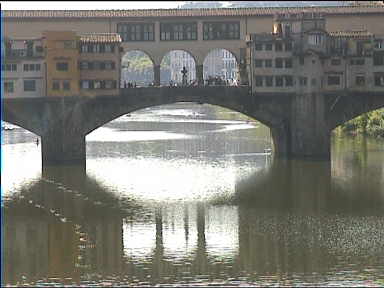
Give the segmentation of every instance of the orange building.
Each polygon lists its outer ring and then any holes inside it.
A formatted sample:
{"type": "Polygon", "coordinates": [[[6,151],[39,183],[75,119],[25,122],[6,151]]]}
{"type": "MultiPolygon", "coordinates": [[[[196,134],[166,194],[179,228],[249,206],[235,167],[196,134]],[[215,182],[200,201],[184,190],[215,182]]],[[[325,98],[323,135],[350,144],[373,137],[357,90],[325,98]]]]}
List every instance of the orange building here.
{"type": "Polygon", "coordinates": [[[46,89],[48,97],[53,96],[74,96],[79,95],[79,75],[80,77],[78,66],[79,53],[78,44],[78,37],[75,32],[69,31],[45,31],[43,35],[44,46],[46,50],[46,69],[47,73],[46,77],[47,89],[46,89]]]}

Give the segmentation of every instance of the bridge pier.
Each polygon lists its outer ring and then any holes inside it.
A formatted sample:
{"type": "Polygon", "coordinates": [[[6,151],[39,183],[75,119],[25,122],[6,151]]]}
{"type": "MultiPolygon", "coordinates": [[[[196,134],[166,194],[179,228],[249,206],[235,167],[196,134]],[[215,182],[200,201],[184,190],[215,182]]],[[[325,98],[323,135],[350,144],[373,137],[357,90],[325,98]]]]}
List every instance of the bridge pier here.
{"type": "Polygon", "coordinates": [[[198,82],[199,87],[200,86],[204,85],[203,72],[203,64],[199,65],[196,65],[196,78],[198,82]]]}
{"type": "Polygon", "coordinates": [[[85,136],[81,135],[71,135],[66,133],[62,131],[55,131],[57,132],[45,134],[41,137],[42,143],[42,163],[43,167],[51,165],[75,165],[85,167],[86,159],[86,147],[85,136]]]}
{"type": "Polygon", "coordinates": [[[323,94],[319,93],[303,93],[292,96],[291,103],[291,111],[289,119],[285,119],[278,127],[271,127],[271,130],[277,156],[292,158],[304,158],[324,160],[330,160],[330,130],[326,121],[325,98],[323,94]]]}
{"type": "Polygon", "coordinates": [[[160,65],[154,65],[154,86],[160,86],[160,65]]]}

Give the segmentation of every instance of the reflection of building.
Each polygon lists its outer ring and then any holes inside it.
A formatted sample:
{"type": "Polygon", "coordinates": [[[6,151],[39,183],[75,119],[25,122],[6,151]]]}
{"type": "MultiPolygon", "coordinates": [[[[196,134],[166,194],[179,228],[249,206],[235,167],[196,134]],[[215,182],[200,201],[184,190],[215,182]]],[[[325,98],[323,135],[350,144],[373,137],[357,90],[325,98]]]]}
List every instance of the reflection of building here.
{"type": "Polygon", "coordinates": [[[249,73],[253,92],[289,92],[340,91],[346,89],[351,89],[364,92],[368,87],[372,90],[382,90],[384,86],[384,74],[383,70],[384,60],[384,51],[381,39],[366,31],[342,31],[329,33],[325,30],[326,26],[324,15],[316,13],[303,13],[299,14],[284,14],[276,15],[272,33],[250,34],[248,54],[250,60],[249,73]]]}
{"type": "Polygon", "coordinates": [[[1,66],[3,73],[2,79],[4,90],[4,98],[10,98],[20,95],[24,95],[24,97],[40,97],[45,95],[45,70],[43,48],[42,43],[42,39],[37,38],[35,39],[5,39],[3,43],[5,46],[3,51],[5,51],[4,60],[1,66]]]}

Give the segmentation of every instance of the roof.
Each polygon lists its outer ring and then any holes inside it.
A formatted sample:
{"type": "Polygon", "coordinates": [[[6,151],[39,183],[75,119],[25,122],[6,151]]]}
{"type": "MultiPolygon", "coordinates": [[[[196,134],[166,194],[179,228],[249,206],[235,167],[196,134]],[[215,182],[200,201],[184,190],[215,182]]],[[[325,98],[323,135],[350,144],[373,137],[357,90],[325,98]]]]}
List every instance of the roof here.
{"type": "Polygon", "coordinates": [[[88,34],[81,34],[80,37],[80,41],[88,43],[94,42],[93,43],[99,42],[110,43],[117,42],[121,42],[121,38],[119,34],[115,33],[90,33],[88,34]]]}
{"type": "Polygon", "coordinates": [[[213,16],[272,16],[278,13],[295,13],[308,12],[323,13],[332,15],[345,14],[372,14],[376,13],[384,14],[384,6],[380,5],[376,6],[372,5],[363,6],[359,6],[319,7],[268,7],[246,8],[213,8],[191,9],[153,9],[131,10],[3,10],[3,16],[5,19],[20,18],[101,18],[140,17],[190,17],[213,16]]]}
{"type": "Polygon", "coordinates": [[[357,38],[369,38],[374,36],[372,33],[365,30],[359,30],[355,31],[339,31],[329,32],[330,36],[337,37],[357,38]]]}

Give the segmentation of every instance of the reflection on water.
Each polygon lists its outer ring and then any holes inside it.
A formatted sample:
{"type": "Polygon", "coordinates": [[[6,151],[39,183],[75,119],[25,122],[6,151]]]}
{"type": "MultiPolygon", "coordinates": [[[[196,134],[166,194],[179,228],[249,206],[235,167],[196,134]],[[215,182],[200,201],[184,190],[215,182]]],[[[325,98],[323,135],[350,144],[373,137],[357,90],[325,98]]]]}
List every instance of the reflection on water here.
{"type": "Polygon", "coordinates": [[[268,129],[229,111],[206,105],[179,104],[144,110],[122,117],[87,136],[87,172],[80,167],[48,167],[41,172],[40,148],[35,142],[35,136],[19,129],[5,132],[2,146],[5,158],[2,176],[5,223],[4,227],[3,282],[9,285],[97,285],[134,286],[159,284],[277,286],[307,285],[372,286],[384,285],[383,241],[384,237],[383,197],[384,191],[384,154],[382,142],[363,139],[334,139],[332,162],[293,161],[273,159],[263,151],[271,146],[268,129]]]}

